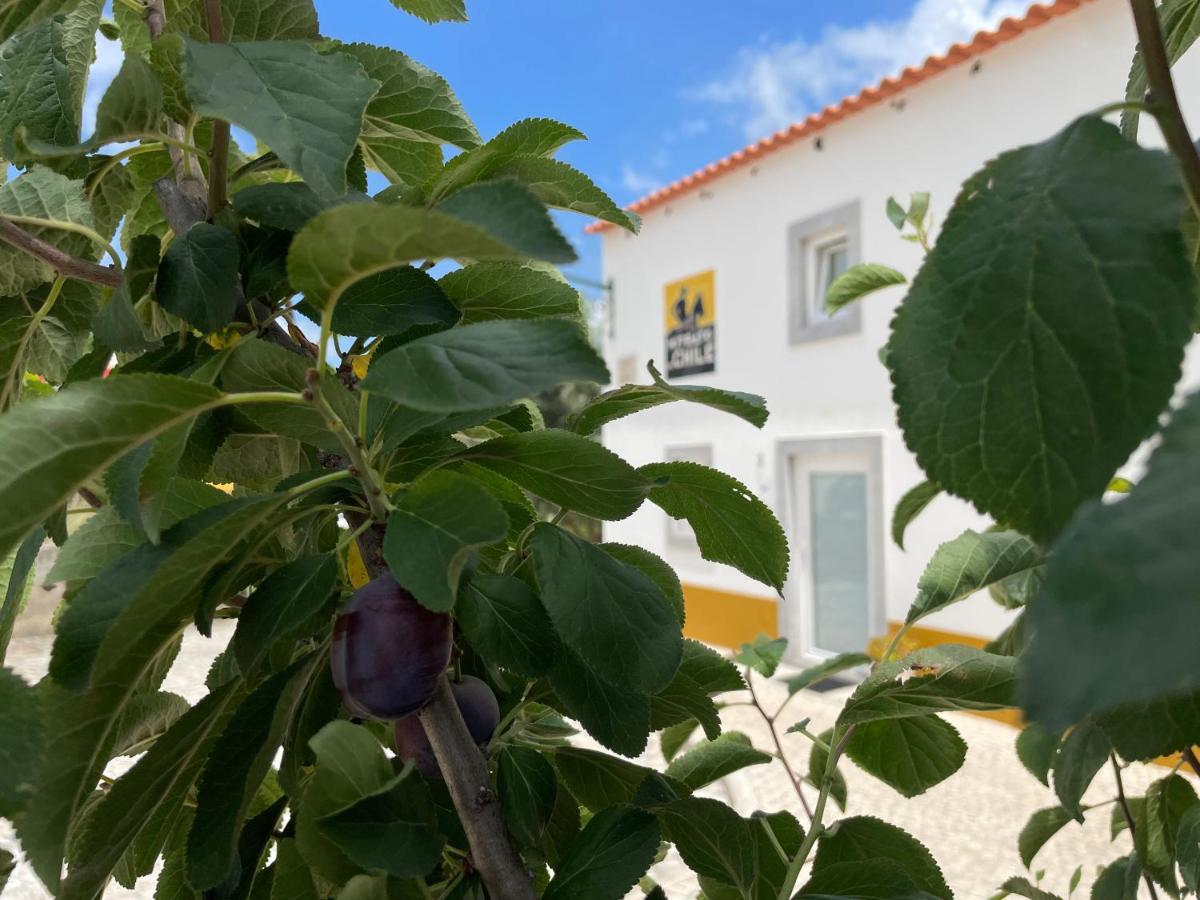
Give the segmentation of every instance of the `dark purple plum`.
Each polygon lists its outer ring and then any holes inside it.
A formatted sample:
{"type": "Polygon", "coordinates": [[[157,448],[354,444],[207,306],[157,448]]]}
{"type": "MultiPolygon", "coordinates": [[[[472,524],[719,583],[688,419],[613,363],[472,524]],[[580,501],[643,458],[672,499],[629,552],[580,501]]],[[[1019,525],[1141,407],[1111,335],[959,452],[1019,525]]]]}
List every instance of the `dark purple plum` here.
{"type": "Polygon", "coordinates": [[[449,663],[453,642],[452,621],[449,615],[427,610],[388,573],[380,576],[358,590],[345,605],[335,624],[331,649],[332,677],[348,709],[362,717],[387,720],[399,719],[420,709],[430,698],[437,680],[449,663]]]}
{"type": "MultiPolygon", "coordinates": [[[[482,747],[491,739],[500,720],[499,706],[495,695],[485,682],[472,676],[464,676],[460,682],[451,684],[451,690],[473,740],[482,747]]],[[[396,721],[394,731],[394,745],[398,756],[406,762],[413,762],[418,771],[427,778],[442,778],[436,758],[419,717],[415,714],[396,721]]]]}

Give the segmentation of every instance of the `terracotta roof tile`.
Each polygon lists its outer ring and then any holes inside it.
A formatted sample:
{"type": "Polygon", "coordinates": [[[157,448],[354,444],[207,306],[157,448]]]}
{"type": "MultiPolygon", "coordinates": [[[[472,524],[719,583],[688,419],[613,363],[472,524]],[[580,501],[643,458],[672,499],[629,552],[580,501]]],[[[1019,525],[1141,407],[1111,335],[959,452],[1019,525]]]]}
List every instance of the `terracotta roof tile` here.
{"type": "MultiPolygon", "coordinates": [[[[908,66],[898,75],[884,78],[877,85],[865,87],[856,95],[848,96],[799,122],[778,131],[641,198],[629,205],[631,212],[644,213],[724,174],[752,163],[765,155],[818,132],[838,121],[879,103],[902,90],[916,85],[939,73],[1093,1],[1089,0],[1053,0],[1043,3],[1034,3],[1021,18],[1007,17],[994,30],[978,32],[969,42],[953,44],[942,56],[930,55],[919,67],[908,66]]],[[[587,233],[600,233],[616,227],[609,222],[598,221],[586,226],[587,233]]]]}

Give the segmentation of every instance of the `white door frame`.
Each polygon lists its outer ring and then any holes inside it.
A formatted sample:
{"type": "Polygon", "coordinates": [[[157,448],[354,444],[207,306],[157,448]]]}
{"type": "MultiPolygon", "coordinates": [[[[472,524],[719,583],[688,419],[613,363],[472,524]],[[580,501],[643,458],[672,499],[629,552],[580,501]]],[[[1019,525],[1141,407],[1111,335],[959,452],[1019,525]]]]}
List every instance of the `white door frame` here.
{"type": "Polygon", "coordinates": [[[795,461],[849,463],[850,470],[863,472],[867,476],[868,636],[882,635],[886,630],[886,606],[884,594],[884,530],[882,468],[882,438],[878,435],[850,435],[805,439],[785,439],[777,443],[777,481],[784,524],[791,549],[791,562],[780,613],[780,633],[789,639],[788,659],[794,663],[809,666],[835,655],[812,645],[813,623],[811,548],[809,543],[810,511],[807,505],[807,486],[796,484],[795,461]]]}

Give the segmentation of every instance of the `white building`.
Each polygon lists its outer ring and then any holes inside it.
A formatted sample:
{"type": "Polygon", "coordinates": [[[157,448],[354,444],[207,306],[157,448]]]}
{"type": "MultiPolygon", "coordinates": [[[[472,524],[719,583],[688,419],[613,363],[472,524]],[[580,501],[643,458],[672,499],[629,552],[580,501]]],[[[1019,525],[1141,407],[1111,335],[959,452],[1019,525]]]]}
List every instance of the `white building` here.
{"type": "MultiPolygon", "coordinates": [[[[884,213],[887,197],[930,191],[935,225],[943,219],[963,180],[1004,149],[1044,140],[1080,115],[1122,98],[1136,36],[1126,0],[1055,0],[1003,24],[727,157],[633,204],[645,221],[639,237],[602,225],[604,268],[615,289],[606,351],[617,383],[644,381],[648,359],[666,371],[666,325],[682,279],[705,276],[689,286],[705,295],[701,325],[712,319],[715,340],[710,348],[698,337],[688,360],[702,368],[711,349],[713,371],[674,379],[763,394],[772,414],[764,430],[690,403],[668,405],[608,424],[603,442],[636,465],[681,457],[711,464],[745,482],[775,510],[788,534],[793,556],[783,600],[729,567],[703,561],[685,529],[649,504],[630,519],[605,526],[605,539],[639,544],[659,553],[675,567],[686,587],[689,635],[734,647],[761,632],[785,635],[796,663],[863,646],[903,620],[923,567],[939,543],[989,524],[958,499],[940,496],[910,528],[903,551],[889,539],[890,512],[903,494],[924,479],[896,426],[888,375],[878,357],[904,287],[889,288],[828,319],[822,311],[823,286],[830,274],[858,261],[882,262],[911,276],[920,265],[922,249],[901,239],[884,213]]],[[[948,640],[978,644],[1002,631],[1012,616],[981,594],[931,617],[914,633],[918,643],[948,640]]],[[[1186,117],[1200,126],[1200,59],[1193,53],[1175,70],[1186,117]]],[[[1160,141],[1155,123],[1143,116],[1142,140],[1160,141]]]]}

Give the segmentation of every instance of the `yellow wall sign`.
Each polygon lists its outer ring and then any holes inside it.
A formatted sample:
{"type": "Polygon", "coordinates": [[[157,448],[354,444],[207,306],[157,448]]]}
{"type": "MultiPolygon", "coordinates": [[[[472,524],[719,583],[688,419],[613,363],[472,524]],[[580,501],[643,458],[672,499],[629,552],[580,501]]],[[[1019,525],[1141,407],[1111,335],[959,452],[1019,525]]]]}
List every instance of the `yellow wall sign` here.
{"type": "Polygon", "coordinates": [[[664,324],[667,364],[667,378],[715,371],[715,282],[714,271],[710,270],[667,284],[664,288],[664,324]]]}

